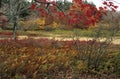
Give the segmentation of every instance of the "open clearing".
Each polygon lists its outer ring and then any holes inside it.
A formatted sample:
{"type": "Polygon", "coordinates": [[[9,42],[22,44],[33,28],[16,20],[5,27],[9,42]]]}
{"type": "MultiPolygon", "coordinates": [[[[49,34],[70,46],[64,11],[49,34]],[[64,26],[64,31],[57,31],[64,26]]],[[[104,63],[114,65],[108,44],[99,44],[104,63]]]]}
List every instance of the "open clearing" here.
{"type": "MultiPolygon", "coordinates": [[[[80,39],[78,40],[85,41],[94,40],[94,38],[90,37],[85,37],[73,38],[69,38],[61,37],[59,36],[61,35],[57,35],[60,37],[54,36],[55,37],[49,37],[37,36],[33,36],[21,35],[22,36],[17,36],[18,41],[19,40],[31,38],[29,39],[52,39],[60,41],[65,41],[76,40],[80,39]]],[[[115,44],[120,44],[120,37],[115,37],[112,39],[112,43],[115,44]]],[[[1,38],[0,36],[0,40],[9,39],[13,39],[13,37],[6,36],[8,37],[4,36],[6,37],[3,36],[1,38]]],[[[100,38],[96,40],[103,42],[107,40],[106,38],[100,38]]]]}

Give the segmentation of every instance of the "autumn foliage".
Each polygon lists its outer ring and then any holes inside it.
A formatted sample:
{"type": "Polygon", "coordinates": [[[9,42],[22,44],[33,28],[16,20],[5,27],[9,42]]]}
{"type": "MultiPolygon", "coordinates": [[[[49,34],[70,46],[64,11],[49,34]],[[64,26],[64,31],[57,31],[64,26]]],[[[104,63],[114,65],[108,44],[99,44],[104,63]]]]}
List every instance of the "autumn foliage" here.
{"type": "Polygon", "coordinates": [[[60,23],[70,26],[72,26],[76,28],[76,27],[78,28],[82,28],[80,29],[84,28],[84,29],[89,27],[90,25],[94,26],[99,20],[101,18],[102,14],[106,14],[106,13],[108,9],[108,7],[114,11],[119,7],[117,6],[116,6],[111,2],[105,1],[102,3],[106,6],[102,7],[100,7],[99,10],[94,6],[93,5],[84,3],[82,0],[73,0],[73,2],[71,6],[69,6],[70,8],[70,10],[64,12],[60,10],[57,9],[59,9],[56,3],[54,2],[50,2],[46,0],[42,0],[44,1],[37,1],[37,2],[42,4],[43,5],[38,6],[40,7],[35,7],[38,5],[34,3],[30,8],[32,10],[36,10],[40,12],[40,16],[45,17],[48,19],[48,16],[53,16],[51,17],[55,19],[54,20],[59,22],[60,23]],[[43,7],[47,7],[47,11],[45,8],[43,7]],[[43,4],[42,3],[44,2],[45,3],[47,4],[43,4]],[[51,6],[48,5],[51,4],[51,6]]]}
{"type": "MultiPolygon", "coordinates": [[[[114,58],[114,55],[104,55],[104,58],[102,59],[106,59],[104,62],[104,60],[100,63],[101,65],[96,67],[100,70],[101,73],[100,76],[98,73],[93,73],[95,74],[91,75],[93,72],[92,73],[88,73],[88,69],[87,65],[89,61],[86,59],[88,56],[90,52],[85,52],[85,51],[89,45],[91,46],[95,46],[94,49],[100,48],[99,47],[100,43],[91,40],[87,41],[72,40],[70,41],[59,41],[51,39],[32,39],[28,38],[30,39],[16,40],[16,41],[5,39],[7,40],[0,40],[0,77],[3,79],[8,79],[12,78],[15,79],[16,77],[19,79],[27,79],[31,78],[34,79],[43,78],[41,79],[49,78],[58,79],[62,77],[67,79],[70,77],[72,78],[70,79],[81,78],[103,78],[110,78],[112,77],[113,79],[115,78],[114,74],[113,76],[109,76],[110,75],[113,73],[118,73],[113,71],[115,71],[113,64],[111,64],[109,62],[108,66],[110,65],[110,67],[105,69],[104,71],[104,69],[106,66],[105,61],[106,63],[109,58],[114,58]],[[82,48],[82,50],[77,50],[77,49],[76,45],[80,45],[82,48]],[[105,76],[101,75],[102,74],[108,74],[108,76],[105,76]],[[84,59],[80,59],[83,57],[84,57],[84,59]]],[[[89,63],[91,64],[89,69],[94,70],[94,64],[97,64],[95,63],[89,63]]],[[[93,61],[96,60],[96,55],[95,57],[93,53],[91,56],[93,61]]]]}
{"type": "MultiPolygon", "coordinates": [[[[31,4],[32,5],[28,8],[33,11],[38,11],[39,13],[40,14],[35,14],[40,17],[44,17],[46,18],[45,22],[46,20],[46,25],[51,24],[53,22],[55,22],[59,24],[66,25],[66,27],[71,28],[71,27],[76,28],[86,29],[90,27],[91,25],[93,26],[98,22],[102,15],[102,14],[106,14],[107,10],[112,10],[114,13],[118,7],[118,6],[115,5],[114,2],[107,0],[103,0],[103,2],[104,6],[99,8],[98,10],[95,6],[94,6],[90,4],[86,3],[83,2],[85,1],[79,0],[73,0],[72,4],[68,7],[70,7],[70,9],[66,11],[62,11],[62,9],[57,4],[55,1],[43,0],[35,0],[35,2],[31,4]]],[[[5,25],[6,19],[2,18],[2,13],[0,13],[0,18],[1,22],[0,25],[1,27],[5,25]]]]}
{"type": "MultiPolygon", "coordinates": [[[[10,39],[5,38],[5,36],[9,36],[13,35],[13,32],[0,32],[0,34],[1,38],[3,34],[3,39],[4,40],[0,39],[0,79],[79,79],[77,78],[84,79],[115,79],[120,76],[120,63],[119,65],[120,60],[120,56],[119,52],[117,55],[117,53],[113,55],[114,50],[113,48],[111,52],[110,50],[112,49],[107,48],[107,50],[103,50],[108,46],[108,42],[101,42],[97,40],[93,40],[81,41],[79,39],[75,39],[66,41],[62,40],[61,41],[53,39],[43,39],[45,38],[37,39],[36,39],[31,38],[19,40],[21,39],[17,39],[14,41],[11,36],[10,39]]],[[[73,27],[78,28],[85,29],[89,28],[90,25],[95,25],[99,20],[102,14],[106,14],[107,10],[112,9],[110,10],[115,11],[118,7],[119,6],[115,6],[112,2],[108,1],[104,1],[103,4],[105,5],[104,7],[100,7],[99,10],[94,6],[85,3],[81,0],[73,0],[73,4],[70,7],[70,9],[64,12],[60,10],[55,1],[51,2],[48,1],[50,0],[35,0],[35,2],[28,8],[32,11],[39,12],[37,15],[39,19],[28,21],[26,22],[27,26],[26,26],[24,22],[20,21],[20,25],[25,25],[25,30],[31,27],[31,29],[37,26],[42,29],[41,25],[47,25],[51,24],[51,26],[56,26],[57,24],[64,25],[73,27]],[[32,26],[35,25],[34,27],[32,26]]],[[[1,16],[3,15],[0,15],[0,26],[3,27],[3,25],[8,21],[1,16]]],[[[111,46],[114,44],[110,44],[111,46]]],[[[35,36],[34,33],[33,36],[35,36]]]]}

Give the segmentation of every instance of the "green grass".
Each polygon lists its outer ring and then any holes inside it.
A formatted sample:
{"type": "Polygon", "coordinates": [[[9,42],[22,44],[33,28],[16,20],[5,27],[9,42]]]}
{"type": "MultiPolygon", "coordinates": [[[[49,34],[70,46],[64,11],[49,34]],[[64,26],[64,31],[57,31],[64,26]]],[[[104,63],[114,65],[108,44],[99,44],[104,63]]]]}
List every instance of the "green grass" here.
{"type": "MultiPolygon", "coordinates": [[[[63,36],[69,37],[73,35],[77,35],[77,34],[81,36],[89,36],[94,32],[91,30],[83,30],[79,29],[67,30],[55,29],[57,30],[47,31],[42,30],[36,31],[22,31],[18,30],[17,33],[21,35],[25,35],[34,34],[45,36],[52,36],[56,35],[55,36],[57,35],[60,36],[58,35],[63,36]]],[[[12,30],[0,30],[0,32],[12,32],[12,30]]]]}
{"type": "MultiPolygon", "coordinates": [[[[26,35],[31,36],[29,35],[33,36],[37,36],[52,37],[63,37],[70,38],[75,36],[82,37],[90,37],[95,36],[96,33],[94,29],[83,30],[79,29],[68,30],[56,29],[55,30],[49,31],[42,30],[34,31],[25,31],[17,30],[17,33],[20,35],[26,35]]],[[[110,34],[109,33],[109,32],[105,30],[102,30],[100,34],[100,36],[104,36],[103,37],[110,34]]],[[[12,30],[0,30],[0,32],[12,32],[12,30]]],[[[119,37],[120,35],[120,30],[115,36],[119,37]]]]}

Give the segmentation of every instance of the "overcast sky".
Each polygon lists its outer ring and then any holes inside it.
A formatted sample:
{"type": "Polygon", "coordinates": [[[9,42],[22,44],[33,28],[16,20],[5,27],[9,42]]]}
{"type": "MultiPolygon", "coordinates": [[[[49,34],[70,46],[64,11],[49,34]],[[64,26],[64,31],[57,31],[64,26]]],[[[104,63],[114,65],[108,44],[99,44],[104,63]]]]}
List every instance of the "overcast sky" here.
{"type": "MultiPolygon", "coordinates": [[[[96,6],[97,8],[101,6],[103,6],[102,1],[103,0],[88,0],[86,1],[93,2],[96,6]]],[[[120,4],[120,0],[112,0],[110,1],[115,1],[115,3],[114,4],[118,6],[119,6],[119,8],[116,10],[120,11],[120,4]]]]}

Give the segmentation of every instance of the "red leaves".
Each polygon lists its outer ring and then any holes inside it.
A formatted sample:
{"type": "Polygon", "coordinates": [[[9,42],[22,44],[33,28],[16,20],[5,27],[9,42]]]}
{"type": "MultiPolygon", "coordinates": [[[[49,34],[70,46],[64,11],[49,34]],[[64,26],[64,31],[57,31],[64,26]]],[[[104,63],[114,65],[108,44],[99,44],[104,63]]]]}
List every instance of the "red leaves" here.
{"type": "Polygon", "coordinates": [[[39,11],[43,11],[44,9],[40,7],[41,8],[36,9],[39,11]]]}
{"type": "Polygon", "coordinates": [[[99,7],[99,10],[102,11],[105,9],[103,7],[99,7]]]}
{"type": "Polygon", "coordinates": [[[119,7],[117,6],[112,6],[116,9],[119,7]]]}
{"type": "Polygon", "coordinates": [[[58,17],[64,17],[64,13],[59,11],[58,13],[57,11],[58,17]]]}
{"type": "Polygon", "coordinates": [[[49,14],[44,10],[41,11],[41,16],[44,17],[45,17],[49,14]]]}
{"type": "Polygon", "coordinates": [[[104,6],[104,9],[108,10],[107,9],[112,11],[115,12],[118,7],[119,6],[117,6],[112,2],[108,0],[107,0],[103,2],[104,6]]]}
{"type": "Polygon", "coordinates": [[[13,32],[0,32],[0,35],[13,35],[13,32]]]}
{"type": "Polygon", "coordinates": [[[58,10],[56,6],[57,5],[55,1],[51,1],[51,3],[50,0],[39,0],[39,2],[46,2],[46,3],[43,4],[41,3],[42,5],[39,6],[39,8],[37,8],[35,3],[31,5],[30,9],[32,10],[36,10],[35,9],[40,12],[40,15],[44,17],[49,16],[49,14],[48,16],[49,12],[51,12],[50,14],[53,18],[57,18],[57,21],[59,18],[59,21],[65,19],[63,20],[67,20],[65,22],[67,21],[68,24],[76,25],[80,24],[87,25],[92,25],[90,24],[94,25],[97,21],[98,23],[98,21],[102,14],[106,14],[107,10],[111,10],[110,9],[115,12],[118,7],[119,6],[115,6],[114,3],[109,0],[103,0],[103,2],[104,6],[99,8],[99,11],[95,6],[88,4],[82,2],[84,1],[80,0],[73,0],[73,4],[70,6],[70,10],[69,10],[64,13],[63,12],[58,10]],[[49,3],[50,1],[50,6],[47,5],[47,4],[48,1],[49,3]],[[49,11],[46,10],[46,5],[48,10],[49,8],[49,11]]]}
{"type": "Polygon", "coordinates": [[[101,6],[100,9],[102,11],[97,10],[97,8],[89,4],[80,3],[82,4],[78,5],[81,1],[82,0],[80,0],[74,0],[74,4],[70,7],[73,9],[69,12],[69,19],[70,17],[69,22],[70,23],[75,25],[78,24],[76,25],[81,24],[82,26],[86,26],[87,24],[87,26],[93,24],[91,25],[95,25],[96,21],[97,23],[100,17],[101,17],[101,13],[103,10],[103,9],[101,6]]]}
{"type": "Polygon", "coordinates": [[[102,3],[105,5],[107,5],[107,2],[105,1],[102,3]]]}
{"type": "Polygon", "coordinates": [[[113,2],[109,2],[109,6],[113,6],[114,5],[113,2]]]}
{"type": "Polygon", "coordinates": [[[46,9],[40,8],[36,9],[41,13],[39,14],[43,17],[45,17],[49,14],[44,10],[46,9]]]}
{"type": "Polygon", "coordinates": [[[36,4],[32,4],[30,7],[31,10],[35,10],[36,4]]]}
{"type": "Polygon", "coordinates": [[[110,9],[114,12],[116,12],[115,8],[112,8],[110,9]]]}
{"type": "Polygon", "coordinates": [[[67,14],[69,18],[68,22],[69,24],[73,24],[73,25],[78,23],[79,21],[79,13],[74,10],[72,10],[67,14]]]}

